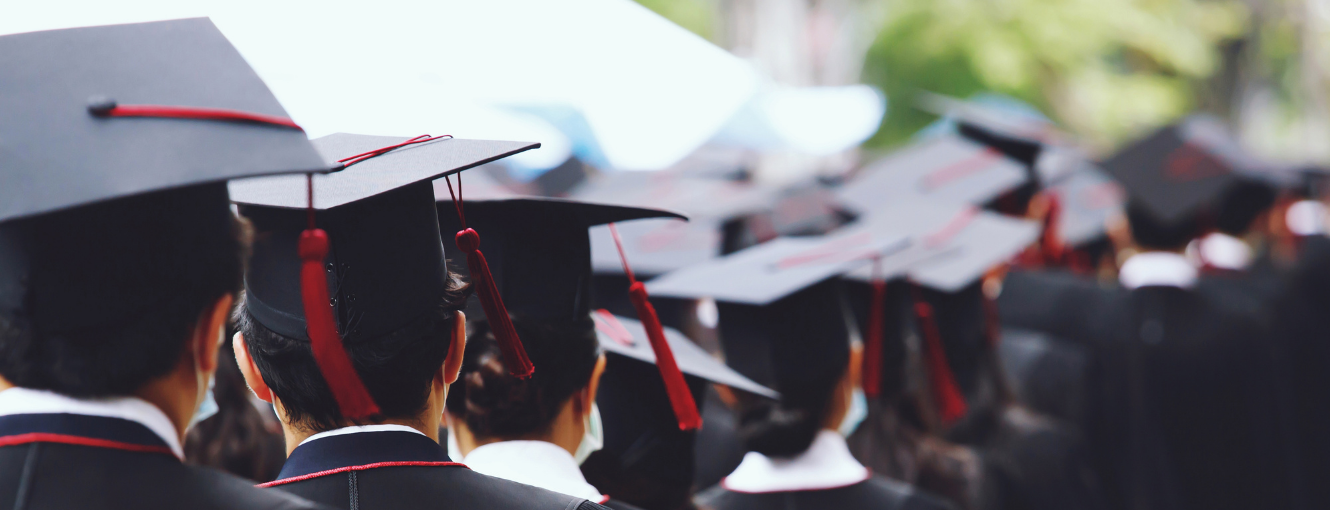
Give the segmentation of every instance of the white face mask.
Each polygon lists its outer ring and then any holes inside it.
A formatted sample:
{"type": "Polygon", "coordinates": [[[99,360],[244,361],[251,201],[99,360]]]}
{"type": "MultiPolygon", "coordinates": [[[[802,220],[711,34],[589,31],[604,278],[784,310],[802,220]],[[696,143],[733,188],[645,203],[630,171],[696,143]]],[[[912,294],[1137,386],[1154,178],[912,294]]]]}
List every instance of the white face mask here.
{"type": "Polygon", "coordinates": [[[868,413],[868,409],[866,397],[862,390],[856,387],[853,391],[850,404],[845,416],[838,427],[838,431],[841,435],[846,437],[850,436],[867,417],[868,413]]]}
{"type": "MultiPolygon", "coordinates": [[[[200,403],[185,430],[191,429],[197,424],[213,416],[218,413],[219,407],[215,399],[214,391],[215,387],[215,372],[208,377],[206,388],[200,397],[199,401],[200,403]]],[[[202,379],[203,372],[200,368],[197,355],[195,361],[196,376],[198,384],[200,388],[204,387],[202,379]]],[[[223,332],[219,328],[217,345],[221,344],[223,332]]]]}
{"type": "Polygon", "coordinates": [[[584,420],[584,427],[585,431],[582,439],[573,455],[576,462],[580,465],[593,453],[601,449],[604,443],[603,436],[603,426],[600,414],[597,406],[594,402],[590,413],[584,420]]]}

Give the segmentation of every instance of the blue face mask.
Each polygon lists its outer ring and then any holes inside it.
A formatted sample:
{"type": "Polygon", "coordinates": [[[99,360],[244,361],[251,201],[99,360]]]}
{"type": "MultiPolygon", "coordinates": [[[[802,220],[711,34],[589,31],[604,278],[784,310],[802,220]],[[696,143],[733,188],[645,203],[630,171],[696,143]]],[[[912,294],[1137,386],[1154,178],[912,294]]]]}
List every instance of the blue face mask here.
{"type": "Polygon", "coordinates": [[[849,437],[868,416],[868,409],[866,397],[861,388],[854,388],[849,408],[838,428],[838,431],[842,436],[849,437]]]}
{"type": "Polygon", "coordinates": [[[198,408],[192,417],[187,427],[187,430],[192,428],[199,423],[213,416],[219,412],[219,407],[214,397],[215,375],[209,379],[206,392],[203,399],[198,408]]]}
{"type": "Polygon", "coordinates": [[[574,458],[580,466],[592,453],[602,449],[604,443],[603,432],[603,425],[597,404],[593,403],[590,414],[584,419],[584,436],[578,447],[574,453],[574,458]]]}

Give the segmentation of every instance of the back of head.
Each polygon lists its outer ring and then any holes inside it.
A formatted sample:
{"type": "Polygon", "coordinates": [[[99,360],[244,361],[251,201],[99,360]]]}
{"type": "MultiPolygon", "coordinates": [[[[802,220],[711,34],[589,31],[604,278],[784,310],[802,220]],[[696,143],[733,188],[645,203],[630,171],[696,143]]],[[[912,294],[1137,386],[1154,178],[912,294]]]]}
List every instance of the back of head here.
{"type": "Polygon", "coordinates": [[[1134,200],[1129,201],[1125,209],[1133,240],[1141,247],[1146,249],[1174,251],[1183,249],[1192,240],[1200,236],[1204,230],[1203,214],[1199,213],[1189,215],[1175,221],[1165,221],[1153,214],[1142,204],[1134,200]]]}
{"type": "MultiPolygon", "coordinates": [[[[414,420],[425,410],[433,379],[448,355],[455,314],[464,306],[469,289],[454,273],[448,273],[444,294],[433,311],[392,332],[375,337],[344,338],[344,347],[355,369],[382,413],[375,418],[414,420]]],[[[309,341],[281,335],[259,323],[242,304],[236,314],[237,328],[242,334],[249,352],[265,382],[281,402],[291,421],[300,423],[316,432],[342,427],[344,422],[336,402],[315,361],[309,341]]]]}
{"type": "Polygon", "coordinates": [[[582,321],[541,321],[515,316],[512,322],[529,358],[536,369],[532,377],[522,380],[510,374],[486,321],[475,321],[461,376],[450,390],[448,409],[453,416],[463,418],[471,432],[479,439],[515,439],[543,434],[549,430],[564,403],[577,392],[589,384],[599,356],[599,344],[589,315],[582,321]]]}
{"type": "Polygon", "coordinates": [[[728,364],[744,375],[781,393],[780,401],[745,395],[741,397],[739,433],[748,450],[775,457],[788,457],[798,455],[807,449],[823,426],[834,389],[847,369],[849,358],[849,335],[837,280],[828,280],[762,307],[725,303],[720,303],[721,335],[728,364]]]}
{"type": "Polygon", "coordinates": [[[204,311],[223,296],[237,291],[241,280],[245,247],[238,224],[230,209],[226,185],[218,183],[148,193],[0,224],[0,375],[15,385],[81,397],[99,397],[131,394],[146,383],[169,373],[179,362],[194,325],[204,311]]]}
{"type": "Polygon", "coordinates": [[[1271,186],[1260,182],[1243,181],[1228,191],[1220,201],[1215,219],[1215,228],[1220,232],[1234,236],[1242,236],[1247,232],[1256,218],[1273,206],[1277,196],[1277,191],[1271,186]]]}

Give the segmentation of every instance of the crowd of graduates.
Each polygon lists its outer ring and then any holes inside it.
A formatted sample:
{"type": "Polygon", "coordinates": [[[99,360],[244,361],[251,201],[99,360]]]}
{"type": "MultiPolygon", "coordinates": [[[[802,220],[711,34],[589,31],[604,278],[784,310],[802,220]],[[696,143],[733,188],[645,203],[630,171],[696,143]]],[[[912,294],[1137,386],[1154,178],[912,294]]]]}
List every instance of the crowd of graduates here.
{"type": "Polygon", "coordinates": [[[740,162],[698,155],[677,168],[654,173],[582,173],[576,159],[532,184],[507,179],[501,161],[540,143],[342,133],[309,139],[209,20],[191,19],[0,36],[0,496],[15,508],[520,508],[681,510],[868,508],[928,510],[1321,508],[1330,503],[1330,376],[1326,376],[1330,262],[1320,169],[1283,167],[1251,157],[1214,118],[1198,114],[1149,134],[1097,163],[1049,123],[957,102],[935,129],[851,174],[774,187],[753,178],[740,162]]]}

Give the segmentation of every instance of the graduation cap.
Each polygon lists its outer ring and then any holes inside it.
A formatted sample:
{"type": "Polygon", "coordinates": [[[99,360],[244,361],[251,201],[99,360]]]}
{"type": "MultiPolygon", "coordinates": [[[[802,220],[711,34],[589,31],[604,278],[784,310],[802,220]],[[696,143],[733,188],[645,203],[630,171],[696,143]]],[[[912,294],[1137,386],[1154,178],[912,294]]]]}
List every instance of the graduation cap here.
{"type": "MultiPolygon", "coordinates": [[[[484,218],[478,223],[494,234],[482,246],[492,257],[495,282],[504,294],[508,310],[536,320],[574,323],[587,319],[591,310],[591,260],[588,228],[595,225],[645,218],[671,217],[683,220],[682,215],[664,210],[594,203],[556,198],[525,197],[468,202],[471,215],[484,218]]],[[[647,336],[681,429],[691,430],[700,426],[700,418],[662,332],[660,322],[639,283],[626,289],[645,324],[647,336]]],[[[442,207],[439,219],[447,229],[459,219],[442,207]]]]}
{"type": "MultiPolygon", "coordinates": [[[[673,328],[665,327],[663,331],[680,371],[689,378],[698,378],[735,389],[770,398],[780,398],[778,393],[749,379],[715,358],[686,337],[683,333],[673,328]]],[[[597,335],[600,345],[605,351],[654,365],[656,357],[641,322],[635,319],[614,315],[603,309],[593,310],[591,315],[595,323],[597,335]]]]}
{"type": "Polygon", "coordinates": [[[291,121],[273,95],[235,49],[207,18],[33,32],[0,37],[0,81],[5,82],[5,93],[0,96],[0,166],[5,169],[5,186],[0,187],[0,221],[144,193],[255,175],[327,169],[298,126],[291,121]]]}
{"type": "Polygon", "coordinates": [[[1057,231],[1062,241],[1070,246],[1078,246],[1092,241],[1105,235],[1108,221],[1112,216],[1121,212],[1125,202],[1125,194],[1120,185],[1112,179],[1096,166],[1088,162],[1084,163],[1059,181],[1050,185],[1048,189],[1051,195],[1057,198],[1060,209],[1057,231]]]}
{"type": "Polygon", "coordinates": [[[1028,181],[1026,170],[1021,164],[1003,155],[1000,151],[955,135],[945,135],[932,138],[905,148],[869,165],[839,190],[837,197],[842,203],[862,213],[890,207],[907,199],[920,198],[932,201],[956,203],[982,204],[1028,181]]]}
{"type": "Polygon", "coordinates": [[[299,127],[289,120],[272,93],[208,19],[183,20],[34,32],[0,37],[0,112],[0,175],[0,309],[16,311],[39,322],[50,334],[102,324],[157,304],[123,298],[144,287],[146,265],[157,258],[148,245],[125,238],[127,231],[149,228],[153,217],[187,218],[199,233],[230,232],[234,220],[227,206],[225,180],[236,177],[317,170],[327,168],[299,127]],[[50,236],[68,235],[38,227],[60,214],[57,223],[96,224],[105,228],[93,238],[58,240],[50,236]]]}
{"type": "Polygon", "coordinates": [[[449,137],[394,137],[334,134],[313,141],[322,156],[338,162],[346,169],[326,175],[264,177],[230,182],[231,198],[254,224],[257,233],[246,278],[246,308],[258,323],[285,337],[309,340],[315,357],[344,417],[355,419],[377,414],[378,409],[347,357],[342,343],[374,338],[404,328],[437,309],[446,287],[447,271],[432,184],[433,179],[540,146],[533,143],[453,139],[449,137]]]}
{"type": "MultiPolygon", "coordinates": [[[[862,228],[908,230],[912,235],[909,247],[878,259],[871,266],[857,268],[845,276],[874,286],[865,352],[865,393],[877,393],[880,379],[884,336],[882,314],[886,313],[886,280],[903,277],[915,284],[948,293],[957,292],[976,282],[990,269],[1009,260],[1034,241],[1039,236],[1039,227],[1034,223],[980,210],[972,206],[906,203],[898,206],[902,210],[914,211],[916,215],[886,214],[865,218],[862,228]]],[[[956,420],[965,413],[965,402],[948,364],[935,311],[916,288],[912,294],[915,318],[925,341],[925,357],[929,367],[930,385],[944,423],[956,420]]]]}
{"type": "Polygon", "coordinates": [[[1220,121],[1207,115],[1193,115],[1180,123],[1162,128],[1147,137],[1128,146],[1104,162],[1103,168],[1125,188],[1132,201],[1138,203],[1150,214],[1166,224],[1175,224],[1199,214],[1210,212],[1231,188],[1245,181],[1262,180],[1275,175],[1242,151],[1220,121]]]}

